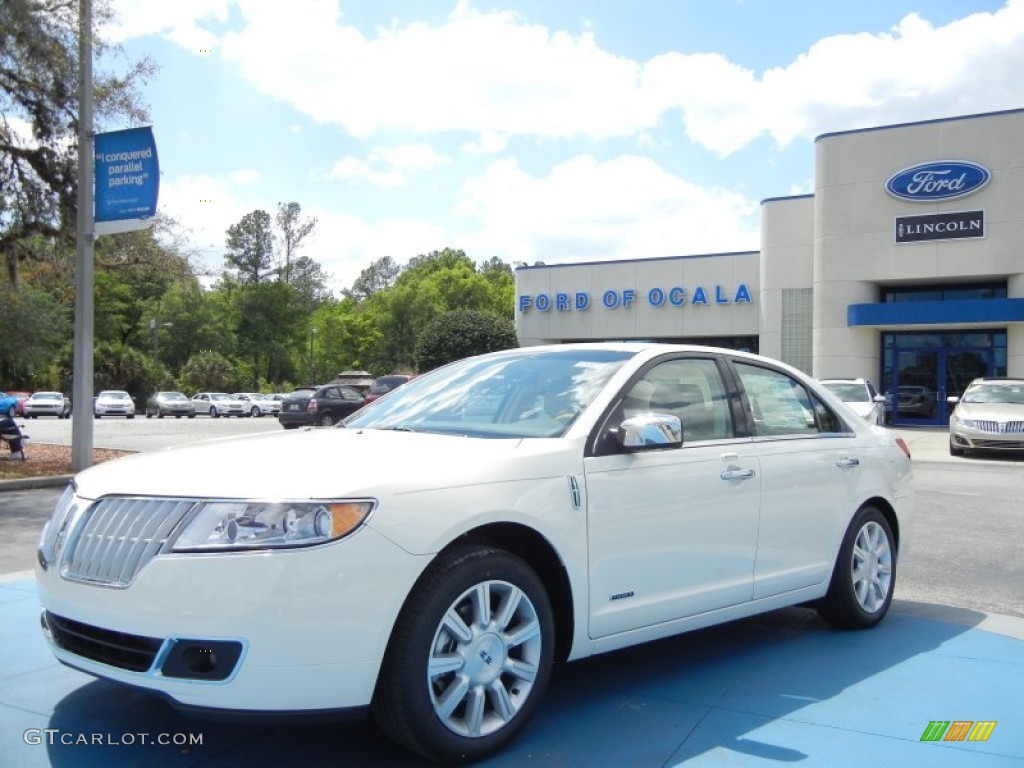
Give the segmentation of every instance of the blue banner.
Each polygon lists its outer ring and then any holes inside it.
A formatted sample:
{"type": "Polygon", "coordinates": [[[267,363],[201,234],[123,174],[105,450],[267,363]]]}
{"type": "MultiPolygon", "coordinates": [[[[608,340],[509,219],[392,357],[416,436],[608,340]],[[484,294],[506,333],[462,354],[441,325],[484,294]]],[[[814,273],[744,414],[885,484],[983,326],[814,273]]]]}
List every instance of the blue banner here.
{"type": "Polygon", "coordinates": [[[95,142],[95,234],[99,235],[136,230],[150,226],[155,215],[159,190],[159,166],[154,137],[150,126],[132,129],[96,134],[95,142]]]}

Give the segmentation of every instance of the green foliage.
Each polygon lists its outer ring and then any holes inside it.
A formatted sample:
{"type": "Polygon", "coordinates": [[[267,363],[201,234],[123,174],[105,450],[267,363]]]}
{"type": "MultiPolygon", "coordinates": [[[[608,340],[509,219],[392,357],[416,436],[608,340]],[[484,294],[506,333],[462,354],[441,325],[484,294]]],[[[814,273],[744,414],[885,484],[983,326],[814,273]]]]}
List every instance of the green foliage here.
{"type": "Polygon", "coordinates": [[[239,222],[230,226],[227,231],[225,262],[226,270],[237,270],[236,280],[242,284],[256,284],[267,277],[273,266],[273,235],[271,227],[271,217],[265,210],[256,210],[244,215],[239,222]]]}
{"type": "Polygon", "coordinates": [[[182,390],[191,395],[200,391],[217,391],[232,392],[241,390],[240,378],[231,361],[223,355],[213,351],[202,351],[190,358],[183,366],[180,381],[182,390]]]}
{"type": "Polygon", "coordinates": [[[0,284],[0,383],[0,389],[33,388],[39,378],[47,375],[52,362],[62,347],[70,337],[71,323],[68,308],[62,306],[47,293],[27,286],[18,291],[5,284],[0,284]]]}
{"type": "Polygon", "coordinates": [[[137,409],[142,409],[149,394],[164,384],[168,375],[152,359],[136,348],[117,343],[103,343],[94,348],[94,393],[107,389],[118,389],[127,391],[135,401],[137,409]]]}
{"type": "Polygon", "coordinates": [[[518,343],[514,325],[511,321],[473,310],[456,310],[446,312],[424,328],[420,335],[416,350],[418,370],[424,372],[461,358],[516,347],[518,343]]]}

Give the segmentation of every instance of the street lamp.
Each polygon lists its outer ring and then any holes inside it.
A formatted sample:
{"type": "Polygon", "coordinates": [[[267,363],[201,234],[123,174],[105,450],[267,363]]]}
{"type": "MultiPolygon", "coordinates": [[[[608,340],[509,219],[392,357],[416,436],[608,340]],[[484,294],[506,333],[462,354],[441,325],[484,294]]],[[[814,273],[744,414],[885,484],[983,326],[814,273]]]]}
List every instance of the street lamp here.
{"type": "Polygon", "coordinates": [[[310,383],[311,385],[315,383],[314,343],[317,331],[317,327],[311,327],[310,332],[309,362],[310,378],[310,383]]]}

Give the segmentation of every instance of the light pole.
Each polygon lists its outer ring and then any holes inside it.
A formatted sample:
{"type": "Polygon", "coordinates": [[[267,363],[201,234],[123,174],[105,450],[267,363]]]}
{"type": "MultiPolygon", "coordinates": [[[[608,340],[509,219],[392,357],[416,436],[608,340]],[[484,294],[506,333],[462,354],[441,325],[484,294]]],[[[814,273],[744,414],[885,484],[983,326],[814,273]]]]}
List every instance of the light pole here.
{"type": "Polygon", "coordinates": [[[310,372],[310,383],[311,385],[315,384],[315,374],[314,351],[314,345],[317,329],[314,325],[310,330],[309,366],[310,372]]]}
{"type": "Polygon", "coordinates": [[[160,327],[173,327],[173,323],[169,322],[162,323],[158,323],[156,317],[150,319],[149,326],[153,334],[153,345],[154,349],[153,354],[154,363],[158,363],[159,343],[159,331],[160,327]]]}

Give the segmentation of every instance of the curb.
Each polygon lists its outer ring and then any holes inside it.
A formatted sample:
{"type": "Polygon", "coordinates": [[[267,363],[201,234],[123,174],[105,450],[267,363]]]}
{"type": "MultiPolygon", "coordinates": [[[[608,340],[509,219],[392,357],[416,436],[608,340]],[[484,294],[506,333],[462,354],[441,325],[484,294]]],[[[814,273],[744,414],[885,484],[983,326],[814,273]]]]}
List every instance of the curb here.
{"type": "Polygon", "coordinates": [[[23,490],[64,486],[71,482],[75,475],[70,474],[66,475],[42,476],[37,477],[19,478],[7,480],[0,480],[0,492],[8,490],[23,490]]]}

